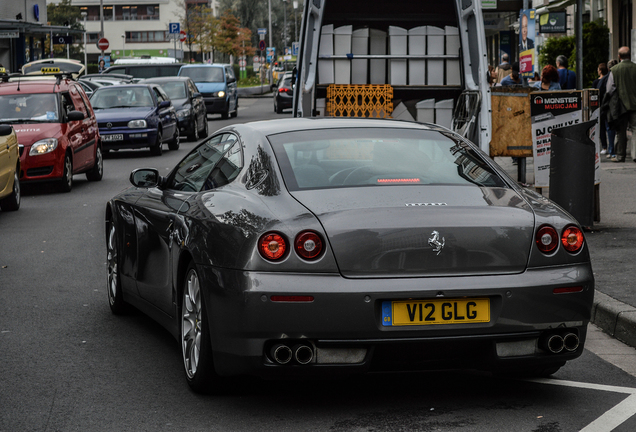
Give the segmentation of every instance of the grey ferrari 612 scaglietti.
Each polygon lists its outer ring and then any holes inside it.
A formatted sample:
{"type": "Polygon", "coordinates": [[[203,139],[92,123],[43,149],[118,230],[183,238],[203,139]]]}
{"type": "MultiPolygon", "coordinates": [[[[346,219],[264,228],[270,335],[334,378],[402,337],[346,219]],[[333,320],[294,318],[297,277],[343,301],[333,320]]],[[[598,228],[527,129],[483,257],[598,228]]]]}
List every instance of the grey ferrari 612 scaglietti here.
{"type": "Polygon", "coordinates": [[[233,125],[220,130],[195,148],[164,178],[155,168],[133,170],[130,179],[133,185],[108,202],[105,215],[108,262],[108,296],[113,313],[120,314],[133,305],[166,327],[180,343],[187,382],[196,391],[218,391],[226,386],[229,376],[245,374],[272,377],[384,371],[463,368],[542,375],[550,374],[582,353],[593,300],[594,284],[588,249],[580,226],[571,216],[543,196],[519,186],[486,155],[458,135],[436,126],[387,120],[353,119],[288,119],[233,125]]]}

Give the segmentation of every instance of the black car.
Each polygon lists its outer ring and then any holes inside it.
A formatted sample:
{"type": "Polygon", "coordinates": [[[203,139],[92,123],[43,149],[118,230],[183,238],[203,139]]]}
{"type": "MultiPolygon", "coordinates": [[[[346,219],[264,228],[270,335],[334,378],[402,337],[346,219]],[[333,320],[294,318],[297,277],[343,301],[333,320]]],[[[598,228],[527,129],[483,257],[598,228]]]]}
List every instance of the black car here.
{"type": "Polygon", "coordinates": [[[197,141],[200,137],[204,138],[208,136],[208,128],[206,108],[203,97],[190,77],[165,77],[163,78],[152,78],[143,80],[142,83],[154,83],[160,85],[170,98],[175,108],[178,120],[179,129],[182,135],[185,133],[190,141],[197,141]]]}
{"type": "Polygon", "coordinates": [[[274,109],[276,113],[280,114],[285,109],[291,109],[293,104],[293,98],[292,77],[291,73],[285,73],[280,79],[277,86],[274,91],[274,109]]]}

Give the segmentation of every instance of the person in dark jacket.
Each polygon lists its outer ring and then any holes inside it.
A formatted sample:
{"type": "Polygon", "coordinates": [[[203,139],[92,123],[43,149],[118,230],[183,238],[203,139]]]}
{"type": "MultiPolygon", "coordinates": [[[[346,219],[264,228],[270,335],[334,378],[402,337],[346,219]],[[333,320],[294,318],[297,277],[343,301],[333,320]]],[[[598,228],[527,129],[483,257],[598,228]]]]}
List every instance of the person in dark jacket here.
{"type": "MultiPolygon", "coordinates": [[[[599,133],[601,145],[601,154],[609,154],[613,151],[613,142],[612,145],[612,149],[608,149],[608,144],[607,139],[606,122],[605,117],[602,112],[599,117],[599,133]]],[[[605,89],[600,87],[604,77],[608,75],[609,71],[606,63],[600,63],[597,68],[598,78],[594,80],[593,84],[593,88],[599,89],[599,102],[601,102],[605,93],[605,89]]]]}
{"type": "MultiPolygon", "coordinates": [[[[616,157],[611,159],[613,162],[624,162],[626,157],[627,133],[627,129],[636,130],[636,64],[631,61],[630,47],[623,46],[618,51],[620,63],[613,67],[610,72],[606,86],[606,92],[611,95],[614,91],[618,93],[618,98],[626,112],[618,122],[617,130],[616,157]]],[[[636,163],[636,153],[632,145],[631,156],[636,163]]]]}
{"type": "Polygon", "coordinates": [[[576,76],[575,72],[568,69],[568,60],[566,56],[559,55],[556,60],[557,69],[559,76],[559,82],[561,89],[566,90],[576,90],[576,76]]]}

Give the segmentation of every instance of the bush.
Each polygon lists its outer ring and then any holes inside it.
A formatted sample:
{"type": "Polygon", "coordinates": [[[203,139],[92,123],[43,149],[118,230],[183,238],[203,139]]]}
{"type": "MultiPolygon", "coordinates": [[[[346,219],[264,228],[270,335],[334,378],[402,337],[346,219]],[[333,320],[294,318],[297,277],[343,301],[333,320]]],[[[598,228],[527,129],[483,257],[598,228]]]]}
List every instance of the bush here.
{"type": "MultiPolygon", "coordinates": [[[[585,89],[591,87],[593,80],[598,77],[597,70],[598,64],[607,62],[609,49],[609,29],[599,21],[583,24],[583,85],[585,89]]],[[[576,70],[576,43],[575,36],[560,37],[550,38],[543,44],[539,58],[541,66],[549,64],[556,65],[556,58],[560,55],[565,55],[568,59],[569,69],[576,70]]]]}

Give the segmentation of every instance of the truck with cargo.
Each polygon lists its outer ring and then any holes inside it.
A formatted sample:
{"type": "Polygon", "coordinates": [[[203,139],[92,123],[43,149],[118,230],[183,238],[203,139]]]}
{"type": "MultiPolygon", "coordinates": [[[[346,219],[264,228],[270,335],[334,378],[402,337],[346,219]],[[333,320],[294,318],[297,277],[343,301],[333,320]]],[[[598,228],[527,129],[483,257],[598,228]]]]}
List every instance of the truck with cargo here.
{"type": "Polygon", "coordinates": [[[455,130],[474,142],[487,152],[491,137],[490,96],[484,25],[479,0],[349,0],[343,3],[332,0],[305,0],[294,96],[294,117],[331,116],[382,117],[434,123],[455,130]]]}

